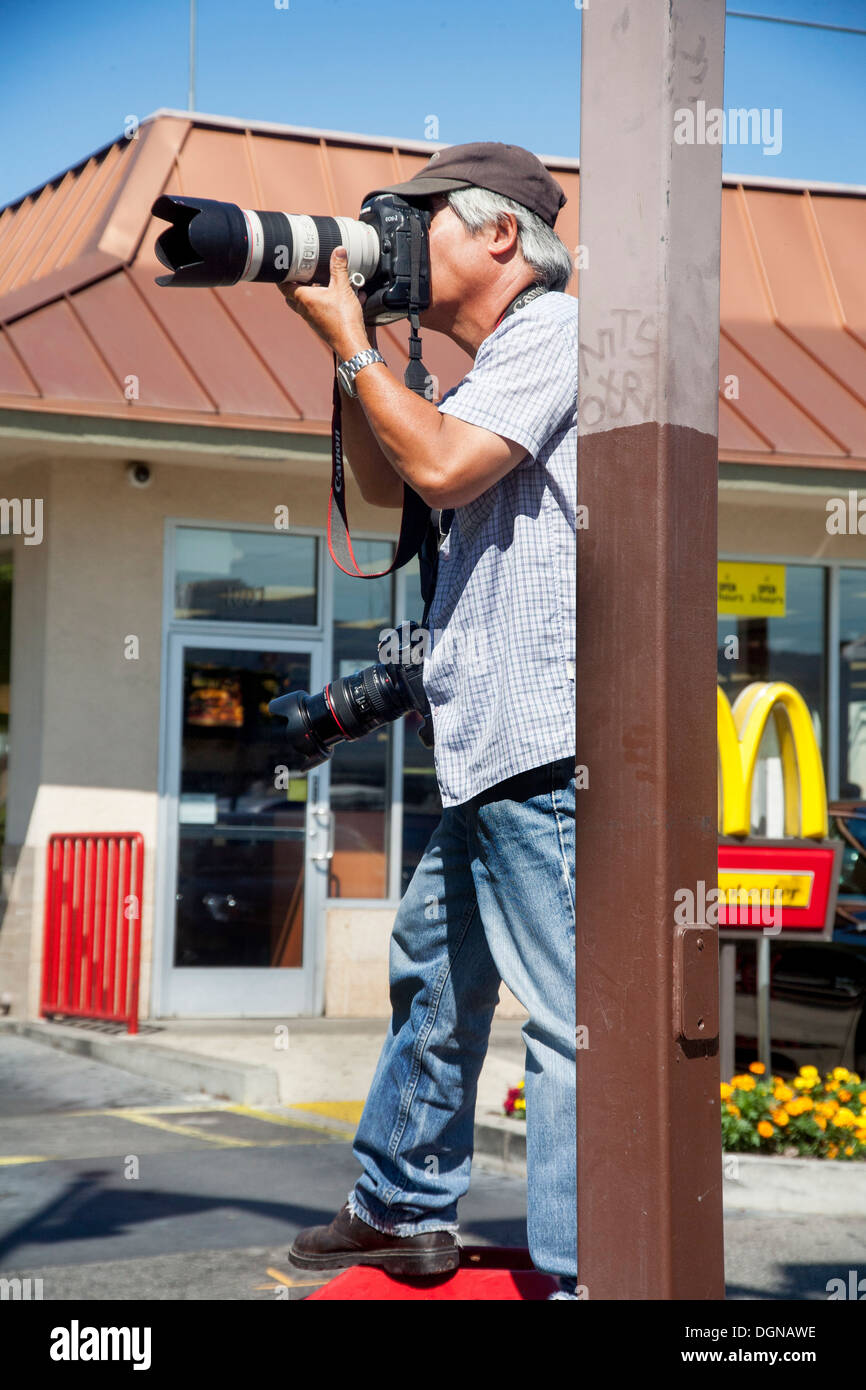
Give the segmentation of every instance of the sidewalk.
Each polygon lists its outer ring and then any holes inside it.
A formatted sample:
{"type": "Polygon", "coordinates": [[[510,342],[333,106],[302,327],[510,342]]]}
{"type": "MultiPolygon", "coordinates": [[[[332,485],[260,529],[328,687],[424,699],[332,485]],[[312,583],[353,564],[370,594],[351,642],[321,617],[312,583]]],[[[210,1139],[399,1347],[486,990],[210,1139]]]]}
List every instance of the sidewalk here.
{"type": "MultiPolygon", "coordinates": [[[[176,1086],[253,1107],[289,1107],[331,1128],[354,1134],[389,1024],[387,1019],[298,1018],[282,1023],[274,1019],[141,1021],[138,1035],[130,1037],[121,1026],[80,1020],[57,1023],[40,1020],[0,1020],[0,1029],[11,1029],[30,1038],[176,1086]]],[[[476,1115],[476,1152],[491,1164],[511,1173],[525,1171],[524,1125],[506,1120],[501,1109],[506,1094],[522,1077],[525,1057],[521,1034],[522,1020],[494,1020],[488,1052],[479,1081],[476,1115]]]]}

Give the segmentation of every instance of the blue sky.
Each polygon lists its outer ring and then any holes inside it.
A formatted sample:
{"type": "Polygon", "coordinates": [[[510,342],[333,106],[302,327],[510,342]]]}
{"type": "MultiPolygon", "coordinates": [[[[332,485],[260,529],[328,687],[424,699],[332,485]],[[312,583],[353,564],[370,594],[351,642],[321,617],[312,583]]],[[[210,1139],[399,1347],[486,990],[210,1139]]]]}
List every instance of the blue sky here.
{"type": "MultiPolygon", "coordinates": [[[[580,14],[572,0],[409,0],[288,0],[288,9],[277,9],[275,0],[198,0],[196,109],[203,112],[370,134],[424,139],[426,117],[437,116],[441,142],[496,139],[522,144],[543,154],[575,156],[579,151],[580,14]]],[[[159,107],[187,107],[189,0],[4,0],[0,71],[0,205],[16,198],[120,134],[128,114],[142,118],[159,107]]],[[[725,106],[781,108],[783,137],[780,154],[763,155],[760,147],[730,146],[724,152],[727,171],[866,185],[866,38],[728,17],[725,106]]],[[[866,28],[866,0],[729,0],[730,9],[866,28]]]]}

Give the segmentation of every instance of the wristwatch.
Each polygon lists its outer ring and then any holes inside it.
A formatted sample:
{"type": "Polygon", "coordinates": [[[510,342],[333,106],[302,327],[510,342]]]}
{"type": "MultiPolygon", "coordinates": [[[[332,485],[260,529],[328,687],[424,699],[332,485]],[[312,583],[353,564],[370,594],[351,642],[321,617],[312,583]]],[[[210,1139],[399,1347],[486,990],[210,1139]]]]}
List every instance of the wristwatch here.
{"type": "Polygon", "coordinates": [[[355,384],[355,378],[360,370],[366,366],[378,362],[385,362],[384,358],[375,348],[369,348],[340,363],[337,367],[337,375],[343,388],[347,395],[353,398],[357,396],[357,388],[355,384]]]}

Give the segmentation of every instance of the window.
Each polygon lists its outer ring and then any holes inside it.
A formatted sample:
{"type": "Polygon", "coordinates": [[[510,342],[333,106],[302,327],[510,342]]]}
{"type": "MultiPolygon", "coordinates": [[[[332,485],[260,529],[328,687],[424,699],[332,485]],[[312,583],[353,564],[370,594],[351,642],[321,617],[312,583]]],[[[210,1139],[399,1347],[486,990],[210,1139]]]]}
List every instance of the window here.
{"type": "Polygon", "coordinates": [[[0,555],[0,855],[5,839],[7,784],[7,771],[9,752],[9,720],[13,563],[12,552],[0,555]]]}
{"type": "MultiPolygon", "coordinates": [[[[388,898],[388,836],[390,821],[393,723],[388,723],[364,737],[336,745],[331,762],[330,797],[335,820],[335,836],[329,897],[388,898]]],[[[379,635],[393,624],[393,574],[362,580],[334,567],[333,668],[330,678],[337,679],[377,663],[379,635]]],[[[393,542],[353,540],[353,550],[360,569],[367,573],[388,567],[394,552],[393,542]]]]}
{"type": "Polygon", "coordinates": [[[309,536],[238,530],[179,527],[176,532],[175,581],[175,619],[317,625],[317,538],[309,536]]]}
{"type": "Polygon", "coordinates": [[[839,580],[840,693],[839,792],[841,799],[860,799],[866,797],[866,568],[858,569],[849,568],[840,570],[839,580]]]}
{"type": "Polygon", "coordinates": [[[819,566],[787,565],[785,569],[785,615],[778,617],[739,616],[726,613],[718,614],[718,679],[732,703],[741,689],[749,682],[775,680],[788,682],[802,695],[812,714],[818,731],[825,729],[825,569],[819,566]],[[733,655],[727,655],[732,635],[738,639],[733,655]]]}
{"type": "MultiPolygon", "coordinates": [[[[752,681],[783,681],[794,687],[809,707],[819,745],[822,749],[827,770],[825,653],[826,643],[826,569],[820,566],[786,565],[785,570],[785,610],[783,616],[762,616],[719,613],[717,626],[718,680],[732,705],[740,691],[752,681]]],[[[773,836],[783,834],[783,795],[780,754],[773,720],[765,729],[754,787],[753,822],[755,834],[773,836]]]]}

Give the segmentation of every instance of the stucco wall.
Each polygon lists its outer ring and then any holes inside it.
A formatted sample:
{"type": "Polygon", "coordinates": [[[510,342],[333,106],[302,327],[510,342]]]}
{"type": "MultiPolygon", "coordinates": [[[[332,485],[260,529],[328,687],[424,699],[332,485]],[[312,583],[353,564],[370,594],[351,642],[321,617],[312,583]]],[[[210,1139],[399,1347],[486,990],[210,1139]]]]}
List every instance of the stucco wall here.
{"type": "MultiPolygon", "coordinates": [[[[129,485],[124,458],[83,459],[77,456],[46,458],[3,473],[4,496],[43,497],[44,535],[40,546],[14,538],[13,616],[8,826],[4,865],[5,912],[0,933],[0,992],[11,994],[13,1016],[38,1013],[44,903],[44,859],[48,835],[61,830],[139,830],[145,843],[142,931],[141,1014],[148,1014],[154,922],[165,517],[223,523],[273,524],[276,507],[288,505],[291,525],[324,525],[330,476],[320,463],[288,457],[281,473],[227,460],[223,466],[171,462],[133,450],[131,456],[152,463],[152,482],[143,490],[129,485]],[[138,656],[129,659],[130,637],[137,638],[138,656]]],[[[386,530],[399,522],[399,513],[366,507],[350,483],[349,516],[354,529],[386,530]]]]}
{"type": "MultiPolygon", "coordinates": [[[[394,918],[394,911],[337,904],[326,909],[325,1015],[336,1017],[390,1017],[388,983],[388,953],[390,933],[394,918]]],[[[528,1018],[527,1012],[503,982],[500,988],[500,1002],[495,1013],[498,1018],[528,1018]]]]}

